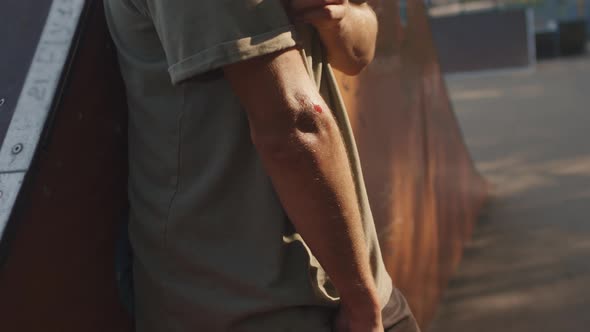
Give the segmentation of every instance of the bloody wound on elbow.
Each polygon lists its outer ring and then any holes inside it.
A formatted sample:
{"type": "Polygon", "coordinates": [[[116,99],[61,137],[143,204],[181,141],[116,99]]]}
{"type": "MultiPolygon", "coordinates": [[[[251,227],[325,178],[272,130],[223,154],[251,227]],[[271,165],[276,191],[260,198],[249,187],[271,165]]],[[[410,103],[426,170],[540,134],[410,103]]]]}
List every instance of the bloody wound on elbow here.
{"type": "Polygon", "coordinates": [[[303,109],[307,108],[310,104],[312,105],[314,110],[318,113],[320,114],[323,113],[323,109],[322,106],[319,105],[312,102],[308,101],[309,99],[304,95],[298,94],[300,95],[296,95],[296,99],[300,105],[303,109]]]}
{"type": "Polygon", "coordinates": [[[315,111],[318,113],[322,113],[323,111],[322,107],[320,105],[314,104],[313,106],[315,111]]]}

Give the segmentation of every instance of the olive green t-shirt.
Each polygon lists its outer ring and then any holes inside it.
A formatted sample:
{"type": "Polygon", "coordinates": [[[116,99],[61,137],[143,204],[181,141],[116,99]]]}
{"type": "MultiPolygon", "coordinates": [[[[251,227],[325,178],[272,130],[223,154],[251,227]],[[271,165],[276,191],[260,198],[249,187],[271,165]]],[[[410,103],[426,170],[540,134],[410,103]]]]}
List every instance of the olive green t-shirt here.
{"type": "Polygon", "coordinates": [[[136,258],[134,266],[138,331],[205,331],[268,332],[287,331],[330,332],[331,315],[339,300],[336,290],[287,217],[251,141],[246,115],[223,75],[222,66],[299,45],[310,75],[333,112],[343,135],[353,172],[373,273],[382,302],[386,304],[392,293],[391,281],[384,267],[362,177],[358,156],[347,116],[330,67],[324,60],[321,44],[314,30],[308,26],[292,26],[279,0],[105,0],[107,20],[119,53],[120,65],[126,85],[129,109],[129,197],[131,206],[130,235],[136,258]]]}

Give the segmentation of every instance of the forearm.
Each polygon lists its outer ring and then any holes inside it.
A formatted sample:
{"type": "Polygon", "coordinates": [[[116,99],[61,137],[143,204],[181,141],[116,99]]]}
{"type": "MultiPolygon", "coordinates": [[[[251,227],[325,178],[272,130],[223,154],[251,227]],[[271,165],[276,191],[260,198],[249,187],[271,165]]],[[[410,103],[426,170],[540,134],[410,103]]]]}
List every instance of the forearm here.
{"type": "Polygon", "coordinates": [[[345,301],[366,302],[376,302],[375,286],[370,270],[366,245],[349,164],[340,133],[328,110],[324,108],[326,118],[316,132],[308,132],[297,130],[291,133],[291,139],[272,143],[265,147],[263,142],[257,144],[264,166],[271,178],[282,204],[295,227],[329,275],[345,301]]]}
{"type": "Polygon", "coordinates": [[[352,75],[357,74],[367,65],[373,60],[378,27],[375,13],[368,4],[357,4],[349,3],[348,12],[344,18],[335,24],[315,24],[316,28],[327,51],[329,60],[332,66],[348,74],[352,75]]]}
{"type": "Polygon", "coordinates": [[[297,51],[289,51],[273,58],[270,66],[260,66],[257,62],[269,60],[263,58],[227,68],[225,72],[249,117],[251,136],[285,210],[295,227],[329,275],[342,297],[344,303],[353,303],[377,316],[379,306],[370,268],[358,204],[348,159],[340,133],[333,116],[308,76],[300,56],[297,51]]]}

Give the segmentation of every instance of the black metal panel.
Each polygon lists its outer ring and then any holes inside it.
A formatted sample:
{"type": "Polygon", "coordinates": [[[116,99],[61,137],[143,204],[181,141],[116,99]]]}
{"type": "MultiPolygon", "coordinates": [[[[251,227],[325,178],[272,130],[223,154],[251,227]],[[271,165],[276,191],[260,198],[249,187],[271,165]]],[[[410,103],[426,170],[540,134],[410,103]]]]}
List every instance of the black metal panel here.
{"type": "Polygon", "coordinates": [[[432,18],[431,22],[433,34],[443,72],[460,72],[529,66],[533,60],[531,56],[531,32],[528,25],[527,13],[523,10],[516,10],[512,11],[496,11],[432,18]]]}
{"type": "Polygon", "coordinates": [[[32,60],[35,53],[40,36],[43,29],[52,0],[2,0],[0,4],[0,12],[3,16],[0,20],[0,43],[2,50],[0,54],[0,105],[4,101],[0,109],[0,142],[3,142],[26,77],[32,60]]]}
{"type": "Polygon", "coordinates": [[[581,54],[585,52],[587,39],[586,29],[587,21],[584,19],[578,19],[576,20],[563,21],[559,23],[559,44],[560,54],[565,55],[570,55],[581,54]]]}

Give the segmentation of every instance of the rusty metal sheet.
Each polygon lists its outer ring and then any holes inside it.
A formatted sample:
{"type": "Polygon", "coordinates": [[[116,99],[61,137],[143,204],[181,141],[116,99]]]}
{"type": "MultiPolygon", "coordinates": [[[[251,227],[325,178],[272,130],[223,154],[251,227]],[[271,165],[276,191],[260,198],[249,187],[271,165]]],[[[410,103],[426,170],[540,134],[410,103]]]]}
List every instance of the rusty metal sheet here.
{"type": "Polygon", "coordinates": [[[375,218],[386,265],[396,284],[406,296],[422,327],[426,327],[432,319],[443,289],[460,259],[464,242],[468,239],[487,192],[485,182],[475,170],[462,138],[446,89],[440,68],[425,7],[422,1],[407,1],[403,25],[400,17],[399,2],[395,0],[374,0],[373,4],[379,16],[380,31],[376,60],[358,77],[348,77],[339,73],[338,78],[351,119],[359,148],[373,213],[375,218]]]}

